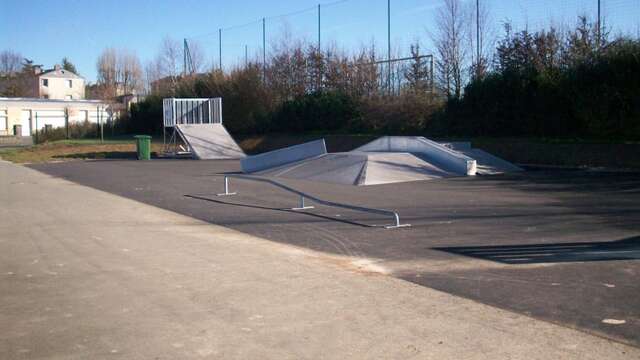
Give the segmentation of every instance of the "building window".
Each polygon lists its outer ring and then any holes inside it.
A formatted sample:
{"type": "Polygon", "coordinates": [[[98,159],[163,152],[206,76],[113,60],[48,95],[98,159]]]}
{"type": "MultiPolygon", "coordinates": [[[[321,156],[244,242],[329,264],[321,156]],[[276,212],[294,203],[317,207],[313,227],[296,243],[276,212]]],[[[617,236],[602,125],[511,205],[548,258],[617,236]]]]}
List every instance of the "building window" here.
{"type": "Polygon", "coordinates": [[[68,87],[71,88],[72,88],[72,80],[67,80],[68,87]]]}
{"type": "Polygon", "coordinates": [[[49,95],[45,95],[47,94],[43,95],[42,94],[42,98],[47,99],[49,99],[49,95]]]}
{"type": "Polygon", "coordinates": [[[0,110],[0,132],[6,133],[5,132],[7,131],[7,111],[5,110],[0,110]]]}
{"type": "Polygon", "coordinates": [[[44,87],[48,87],[48,79],[42,79],[42,84],[44,87]]]}
{"type": "Polygon", "coordinates": [[[73,99],[72,95],[66,95],[65,98],[67,100],[72,100],[73,99]]]}

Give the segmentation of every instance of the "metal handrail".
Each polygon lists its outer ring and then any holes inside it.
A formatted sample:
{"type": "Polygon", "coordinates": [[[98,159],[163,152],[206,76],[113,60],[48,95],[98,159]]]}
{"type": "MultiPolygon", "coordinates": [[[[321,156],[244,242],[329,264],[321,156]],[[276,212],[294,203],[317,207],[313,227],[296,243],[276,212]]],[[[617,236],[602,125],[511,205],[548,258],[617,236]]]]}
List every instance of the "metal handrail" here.
{"type": "Polygon", "coordinates": [[[269,179],[251,176],[236,174],[232,175],[224,175],[224,193],[217,194],[217,196],[229,196],[237,194],[236,192],[229,192],[229,177],[259,182],[267,183],[289,192],[293,193],[300,196],[299,206],[291,209],[292,210],[305,210],[315,208],[312,206],[308,206],[304,203],[306,198],[316,203],[331,207],[337,207],[355,211],[365,212],[383,215],[392,216],[394,220],[394,225],[383,226],[388,229],[412,226],[409,224],[401,224],[399,216],[397,212],[391,210],[371,208],[339,203],[323,200],[285,185],[269,179]]]}

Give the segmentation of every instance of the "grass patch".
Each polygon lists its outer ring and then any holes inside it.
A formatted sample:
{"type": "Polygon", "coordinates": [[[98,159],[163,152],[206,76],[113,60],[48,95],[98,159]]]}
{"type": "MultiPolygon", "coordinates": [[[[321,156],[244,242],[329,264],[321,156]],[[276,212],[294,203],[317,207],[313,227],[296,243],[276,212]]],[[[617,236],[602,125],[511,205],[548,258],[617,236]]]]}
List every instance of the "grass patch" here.
{"type": "MultiPolygon", "coordinates": [[[[0,158],[16,163],[40,163],[62,161],[93,159],[136,159],[136,153],[135,141],[130,137],[124,138],[108,139],[103,142],[93,139],[84,139],[62,140],[41,144],[29,147],[0,149],[0,158]]],[[[160,152],[162,147],[162,143],[152,142],[151,150],[156,153],[160,152]]]]}

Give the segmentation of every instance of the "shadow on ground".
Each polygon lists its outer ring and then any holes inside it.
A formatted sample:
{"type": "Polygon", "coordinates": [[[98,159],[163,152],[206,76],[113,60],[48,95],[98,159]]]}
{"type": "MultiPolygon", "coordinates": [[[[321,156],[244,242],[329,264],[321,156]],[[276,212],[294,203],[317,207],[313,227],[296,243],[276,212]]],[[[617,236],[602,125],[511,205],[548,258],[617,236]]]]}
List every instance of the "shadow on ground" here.
{"type": "Polygon", "coordinates": [[[602,261],[619,260],[640,260],[640,236],[636,236],[619,240],[607,242],[585,242],[542,244],[483,246],[459,247],[435,247],[434,249],[460,255],[488,260],[505,264],[530,264],[572,262],[602,261]]]}

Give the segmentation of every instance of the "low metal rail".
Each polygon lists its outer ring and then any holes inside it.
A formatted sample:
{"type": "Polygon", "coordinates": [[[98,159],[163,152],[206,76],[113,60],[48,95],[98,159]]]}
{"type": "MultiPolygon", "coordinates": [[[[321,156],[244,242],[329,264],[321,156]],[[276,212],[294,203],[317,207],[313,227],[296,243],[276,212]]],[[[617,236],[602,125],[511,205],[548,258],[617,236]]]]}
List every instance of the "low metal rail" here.
{"type": "Polygon", "coordinates": [[[323,200],[297,190],[290,187],[269,179],[243,175],[224,175],[224,193],[216,194],[219,196],[229,196],[237,194],[236,192],[229,192],[229,178],[234,178],[258,182],[266,183],[274,186],[299,196],[299,202],[298,207],[291,208],[291,210],[300,210],[313,209],[315,206],[308,206],[305,201],[305,198],[323,206],[336,207],[351,210],[389,216],[393,217],[394,225],[385,225],[384,228],[389,229],[412,226],[409,224],[400,224],[400,218],[397,212],[389,210],[364,207],[339,203],[323,200]]]}

